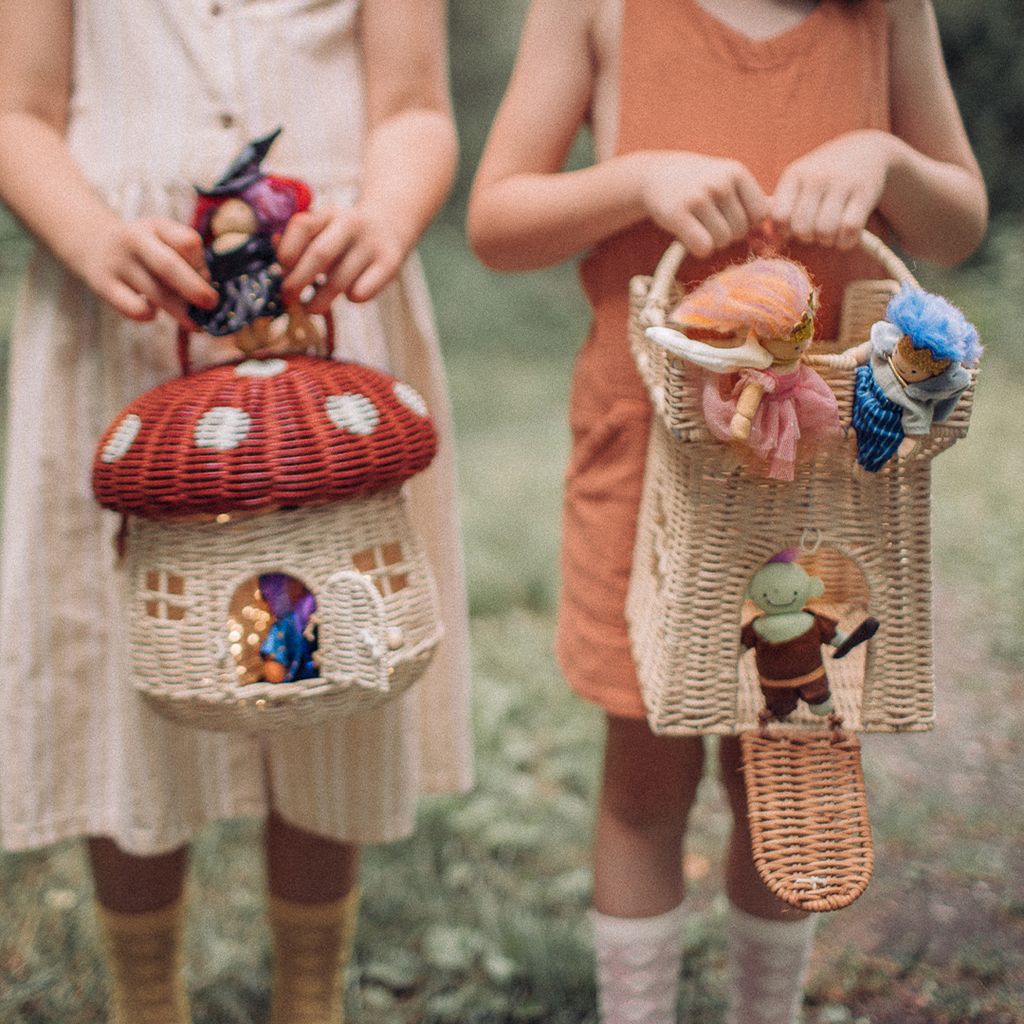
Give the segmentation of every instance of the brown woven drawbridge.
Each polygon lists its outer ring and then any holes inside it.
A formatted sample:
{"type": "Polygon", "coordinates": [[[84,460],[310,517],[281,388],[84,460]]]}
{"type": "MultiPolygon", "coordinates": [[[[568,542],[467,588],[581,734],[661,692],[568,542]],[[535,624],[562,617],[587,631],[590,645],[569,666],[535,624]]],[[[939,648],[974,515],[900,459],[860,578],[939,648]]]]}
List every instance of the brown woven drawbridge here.
{"type": "Polygon", "coordinates": [[[824,658],[842,733],[918,731],[932,728],[934,709],[931,596],[930,459],[967,433],[973,397],[973,382],[948,420],[935,424],[906,457],[893,458],[875,474],[855,470],[857,443],[850,425],[856,365],[848,350],[864,341],[902,282],[916,283],[903,263],[873,235],[863,232],[861,246],[879,260],[889,279],[852,282],[845,293],[838,339],[817,341],[807,360],[835,393],[847,441],[797,464],[794,481],[774,480],[745,470],[733,447],[716,439],[705,423],[700,387],[689,364],[645,337],[646,327],[660,325],[681,297],[675,276],[685,254],[679,242],[669,246],[653,277],[635,277],[631,283],[630,344],[654,408],[627,608],[632,647],[650,725],[656,733],[742,735],[755,858],[764,881],[782,898],[804,909],[836,909],[856,899],[870,877],[872,853],[858,746],[853,738],[839,743],[805,707],[765,730],[758,716],[764,705],[752,652],[740,652],[739,630],[758,610],[744,600],[748,582],[760,566],[781,549],[801,548],[800,565],[825,582],[825,593],[808,606],[833,618],[847,632],[869,613],[882,623],[876,637],[841,661],[824,658]]]}
{"type": "Polygon", "coordinates": [[[793,736],[768,737],[746,732],[741,740],[755,866],[765,883],[781,899],[810,912],[840,909],[854,900],[867,886],[873,866],[873,850],[859,754],[860,746],[855,736],[834,744],[828,736],[793,736]]]}

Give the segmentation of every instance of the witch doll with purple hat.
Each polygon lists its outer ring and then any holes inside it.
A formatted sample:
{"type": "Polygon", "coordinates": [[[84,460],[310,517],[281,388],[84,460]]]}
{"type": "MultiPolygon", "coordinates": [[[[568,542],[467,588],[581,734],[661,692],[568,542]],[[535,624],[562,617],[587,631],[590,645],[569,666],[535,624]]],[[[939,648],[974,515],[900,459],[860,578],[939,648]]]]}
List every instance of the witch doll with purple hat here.
{"type": "Polygon", "coordinates": [[[214,336],[236,335],[236,344],[247,353],[270,345],[269,324],[286,310],[281,298],[282,269],[277,261],[276,240],[294,214],[310,208],[311,192],[303,181],[262,173],[261,164],[282,129],[278,128],[246,145],[212,189],[196,188],[199,197],[192,225],[202,236],[211,281],[219,296],[216,306],[208,311],[191,305],[188,312],[198,327],[214,336]]]}

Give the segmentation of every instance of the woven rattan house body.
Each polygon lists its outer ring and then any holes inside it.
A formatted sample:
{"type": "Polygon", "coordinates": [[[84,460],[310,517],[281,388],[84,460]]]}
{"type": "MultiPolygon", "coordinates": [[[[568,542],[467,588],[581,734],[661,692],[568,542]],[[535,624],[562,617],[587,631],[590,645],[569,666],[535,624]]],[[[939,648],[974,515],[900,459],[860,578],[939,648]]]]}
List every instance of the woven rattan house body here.
{"type": "Polygon", "coordinates": [[[423,672],[442,634],[433,579],[421,544],[409,523],[402,484],[432,460],[437,438],[421,396],[400,381],[362,366],[300,355],[220,366],[164,383],[130,404],[111,425],[97,449],[92,482],[99,502],[126,516],[126,561],[131,595],[130,628],[136,688],[163,713],[202,728],[251,730],[307,727],[331,715],[364,711],[404,691],[423,672]],[[260,594],[261,574],[286,574],[314,597],[318,641],[315,677],[275,684],[262,681],[260,647],[273,618],[260,594]]]}
{"type": "MultiPolygon", "coordinates": [[[[824,580],[827,592],[813,606],[837,619],[846,631],[870,613],[882,623],[876,638],[841,661],[825,658],[834,700],[845,729],[868,731],[925,730],[933,724],[933,694],[930,523],[931,458],[966,433],[974,388],[964,395],[953,415],[920,440],[908,457],[890,460],[877,474],[856,470],[856,439],[850,429],[855,369],[848,350],[867,339],[872,323],[883,318],[888,300],[911,275],[891,253],[881,253],[894,279],[851,283],[846,293],[839,339],[817,343],[809,362],[830,385],[837,398],[847,442],[798,465],[794,481],[773,480],[746,470],[732,447],[717,440],[707,428],[692,366],[649,340],[643,332],[679,300],[674,277],[681,254],[668,252],[654,278],[640,276],[632,281],[631,346],[655,408],[627,611],[635,659],[650,722],[655,731],[674,734],[741,733],[757,729],[762,700],[752,652],[740,653],[739,628],[757,611],[743,599],[754,572],[780,550],[802,547],[801,565],[824,580]]],[[[786,719],[785,730],[820,731],[822,723],[804,708],[786,719]]]]}

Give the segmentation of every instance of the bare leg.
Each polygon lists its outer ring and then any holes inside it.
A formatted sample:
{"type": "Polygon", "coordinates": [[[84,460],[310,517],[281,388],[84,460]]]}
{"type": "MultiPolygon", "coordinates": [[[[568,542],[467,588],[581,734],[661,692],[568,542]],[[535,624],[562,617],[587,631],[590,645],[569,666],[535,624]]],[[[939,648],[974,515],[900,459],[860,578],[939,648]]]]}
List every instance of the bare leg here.
{"type": "Polygon", "coordinates": [[[733,814],[734,823],[727,863],[729,974],[729,1011],[726,1024],[795,1024],[799,1017],[815,925],[815,917],[795,909],[776,897],[759,877],[753,861],[746,798],[741,770],[741,748],[737,738],[729,738],[721,741],[720,762],[733,814]]]}
{"type": "Polygon", "coordinates": [[[360,847],[301,830],[285,822],[276,812],[270,812],[266,829],[266,850],[270,893],[269,920],[273,937],[274,963],[270,1024],[316,1024],[343,1019],[345,967],[350,957],[358,913],[359,893],[357,883],[360,847]]]}
{"type": "Polygon", "coordinates": [[[703,765],[703,745],[699,738],[655,737],[645,721],[608,718],[603,782],[594,847],[594,933],[600,1013],[603,1024],[674,1024],[684,929],[682,847],[688,815],[694,800],[703,765]]]}
{"type": "Polygon", "coordinates": [[[722,739],[720,747],[720,762],[723,782],[727,792],[733,816],[733,826],[728,853],[726,872],[726,889],[730,902],[745,913],[762,919],[794,921],[804,918],[807,914],[794,908],[774,895],[760,878],[753,860],[746,796],[741,768],[741,750],[738,738],[728,737],[722,739]]]}
{"type": "Polygon", "coordinates": [[[181,897],[188,857],[187,847],[163,855],[139,857],[127,853],[107,838],[90,838],[88,846],[97,900],[96,917],[111,982],[110,1019],[117,1024],[130,1024],[141,1019],[157,1024],[186,1024],[190,1020],[183,966],[184,905],[181,897]]]}
{"type": "Polygon", "coordinates": [[[188,861],[188,846],[169,853],[152,856],[136,856],[125,852],[111,839],[94,837],[87,842],[97,901],[106,909],[121,913],[142,913],[167,907],[181,897],[188,861]]]}
{"type": "Polygon", "coordinates": [[[704,754],[700,738],[654,736],[646,721],[609,717],[602,789],[598,813],[594,853],[594,907],[601,914],[624,918],[652,917],[676,908],[683,900],[682,846],[688,817],[701,776],[704,754]]]}
{"type": "Polygon", "coordinates": [[[269,888],[273,896],[295,903],[312,904],[333,902],[347,895],[355,885],[358,877],[360,848],[356,845],[340,842],[296,828],[271,810],[266,823],[266,852],[269,888]]]}

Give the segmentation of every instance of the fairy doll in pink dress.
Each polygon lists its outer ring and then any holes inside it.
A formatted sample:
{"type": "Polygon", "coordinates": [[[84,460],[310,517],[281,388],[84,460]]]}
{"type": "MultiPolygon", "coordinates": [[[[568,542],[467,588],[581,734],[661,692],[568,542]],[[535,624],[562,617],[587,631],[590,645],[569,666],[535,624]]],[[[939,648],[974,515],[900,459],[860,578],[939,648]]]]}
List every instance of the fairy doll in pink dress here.
{"type": "Polygon", "coordinates": [[[812,448],[842,438],[836,400],[827,383],[800,360],[812,343],[816,292],[803,266],[783,258],[761,257],[727,268],[708,278],[681,301],[666,326],[648,329],[651,339],[710,372],[703,379],[703,409],[709,428],[719,439],[740,443],[757,470],[775,479],[792,480],[798,455],[806,456],[812,448]],[[681,332],[708,332],[717,339],[730,337],[743,343],[725,348],[689,337],[681,332]]]}

